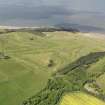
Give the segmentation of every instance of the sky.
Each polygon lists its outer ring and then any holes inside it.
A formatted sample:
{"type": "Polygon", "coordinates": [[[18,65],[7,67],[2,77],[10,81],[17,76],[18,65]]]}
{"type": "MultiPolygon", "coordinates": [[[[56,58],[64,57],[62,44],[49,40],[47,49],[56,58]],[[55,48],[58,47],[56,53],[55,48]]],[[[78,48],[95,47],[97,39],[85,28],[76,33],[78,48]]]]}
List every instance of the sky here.
{"type": "Polygon", "coordinates": [[[40,25],[47,25],[62,24],[67,23],[72,24],[85,25],[97,27],[101,28],[105,28],[105,0],[0,0],[0,25],[27,25],[31,26],[40,25]]]}
{"type": "Polygon", "coordinates": [[[36,7],[43,6],[52,6],[56,7],[54,6],[59,6],[63,8],[72,9],[80,10],[84,11],[83,10],[87,11],[91,11],[104,12],[105,10],[105,0],[0,0],[0,6],[10,6],[8,5],[12,6],[11,5],[15,6],[13,5],[18,6],[23,6],[23,5],[27,7],[32,6],[36,7]]]}

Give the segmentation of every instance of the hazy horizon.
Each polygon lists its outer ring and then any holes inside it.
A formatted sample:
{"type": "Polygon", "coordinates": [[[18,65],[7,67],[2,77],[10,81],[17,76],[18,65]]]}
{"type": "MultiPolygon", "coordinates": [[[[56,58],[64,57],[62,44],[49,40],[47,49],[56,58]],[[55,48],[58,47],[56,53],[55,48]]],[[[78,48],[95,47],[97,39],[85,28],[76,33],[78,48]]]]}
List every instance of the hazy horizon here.
{"type": "Polygon", "coordinates": [[[105,0],[100,0],[102,1],[96,0],[58,0],[20,0],[0,0],[0,25],[4,25],[19,26],[47,26],[59,24],[66,24],[64,23],[70,24],[74,24],[96,27],[104,30],[105,28],[105,8],[104,3],[105,5],[105,0]]]}

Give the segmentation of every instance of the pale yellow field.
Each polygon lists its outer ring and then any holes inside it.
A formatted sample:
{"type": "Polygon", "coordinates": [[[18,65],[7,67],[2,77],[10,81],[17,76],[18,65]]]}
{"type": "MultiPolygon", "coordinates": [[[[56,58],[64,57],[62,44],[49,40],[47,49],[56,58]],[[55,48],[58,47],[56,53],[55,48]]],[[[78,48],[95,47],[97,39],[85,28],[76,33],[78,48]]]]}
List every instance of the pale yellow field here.
{"type": "Polygon", "coordinates": [[[79,91],[78,93],[74,93],[66,95],[65,95],[61,101],[60,105],[105,105],[105,102],[102,101],[93,96],[86,94],[81,92],[81,94],[79,91]]]}

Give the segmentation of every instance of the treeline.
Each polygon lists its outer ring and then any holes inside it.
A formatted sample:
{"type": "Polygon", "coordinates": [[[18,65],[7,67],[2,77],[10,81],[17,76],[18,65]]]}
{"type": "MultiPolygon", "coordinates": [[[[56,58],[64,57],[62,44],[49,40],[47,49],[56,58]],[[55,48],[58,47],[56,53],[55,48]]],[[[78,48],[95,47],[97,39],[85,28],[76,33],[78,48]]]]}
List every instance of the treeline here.
{"type": "Polygon", "coordinates": [[[0,31],[0,34],[14,32],[50,32],[61,31],[74,32],[79,32],[79,30],[77,29],[72,28],[58,27],[48,28],[50,27],[46,28],[48,27],[41,27],[43,28],[40,27],[38,28],[27,28],[13,29],[4,29],[0,31]]]}
{"type": "Polygon", "coordinates": [[[31,31],[40,32],[50,32],[61,31],[74,32],[79,32],[79,30],[72,28],[58,27],[47,27],[49,28],[45,27],[41,27],[37,28],[24,28],[14,30],[16,31],[29,31],[33,32],[31,31]]]}
{"type": "MultiPolygon", "coordinates": [[[[66,74],[67,73],[71,70],[73,70],[82,66],[83,66],[84,66],[85,69],[89,67],[89,65],[91,65],[94,61],[94,63],[98,61],[98,60],[104,56],[105,56],[105,52],[94,52],[96,53],[91,53],[85,56],[81,57],[76,61],[70,64],[64,68],[60,70],[58,70],[58,73],[62,74],[66,74]]],[[[83,68],[83,67],[82,67],[82,68],[83,68]]]]}
{"type": "MultiPolygon", "coordinates": [[[[62,99],[62,95],[67,92],[70,92],[83,90],[84,86],[84,84],[88,82],[88,81],[92,81],[93,80],[89,80],[89,75],[87,75],[86,70],[90,65],[97,62],[100,58],[105,57],[105,52],[97,52],[95,53],[91,53],[86,56],[82,57],[76,61],[71,64],[70,64],[66,67],[61,70],[60,70],[51,77],[53,78],[49,79],[49,80],[46,87],[41,91],[35,95],[36,96],[31,97],[25,101],[24,101],[22,105],[58,105],[60,100],[61,97],[62,99]]],[[[94,79],[94,78],[95,77],[91,78],[94,79]]]]}

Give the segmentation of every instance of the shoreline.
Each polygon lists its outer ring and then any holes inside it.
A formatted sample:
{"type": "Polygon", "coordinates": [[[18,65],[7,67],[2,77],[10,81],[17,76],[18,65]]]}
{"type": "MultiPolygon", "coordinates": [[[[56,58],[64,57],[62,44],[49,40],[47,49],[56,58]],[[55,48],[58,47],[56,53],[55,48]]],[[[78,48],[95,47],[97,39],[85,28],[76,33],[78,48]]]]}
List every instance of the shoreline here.
{"type": "MultiPolygon", "coordinates": [[[[3,25],[5,26],[1,25],[0,24],[0,29],[29,29],[27,28],[31,29],[44,28],[54,28],[54,26],[45,27],[43,26],[38,27],[36,26],[7,26],[3,25]]],[[[94,38],[92,37],[97,38],[105,38],[105,33],[101,33],[97,32],[98,33],[94,32],[85,32],[79,31],[81,32],[76,32],[80,34],[82,33],[82,35],[87,37],[94,38]]]]}
{"type": "Polygon", "coordinates": [[[37,27],[25,26],[1,26],[0,24],[0,29],[16,29],[29,28],[40,28],[42,27],[37,27]]]}
{"type": "Polygon", "coordinates": [[[54,26],[14,26],[4,25],[0,25],[0,29],[17,29],[28,28],[32,29],[37,28],[54,28],[54,26]]]}

